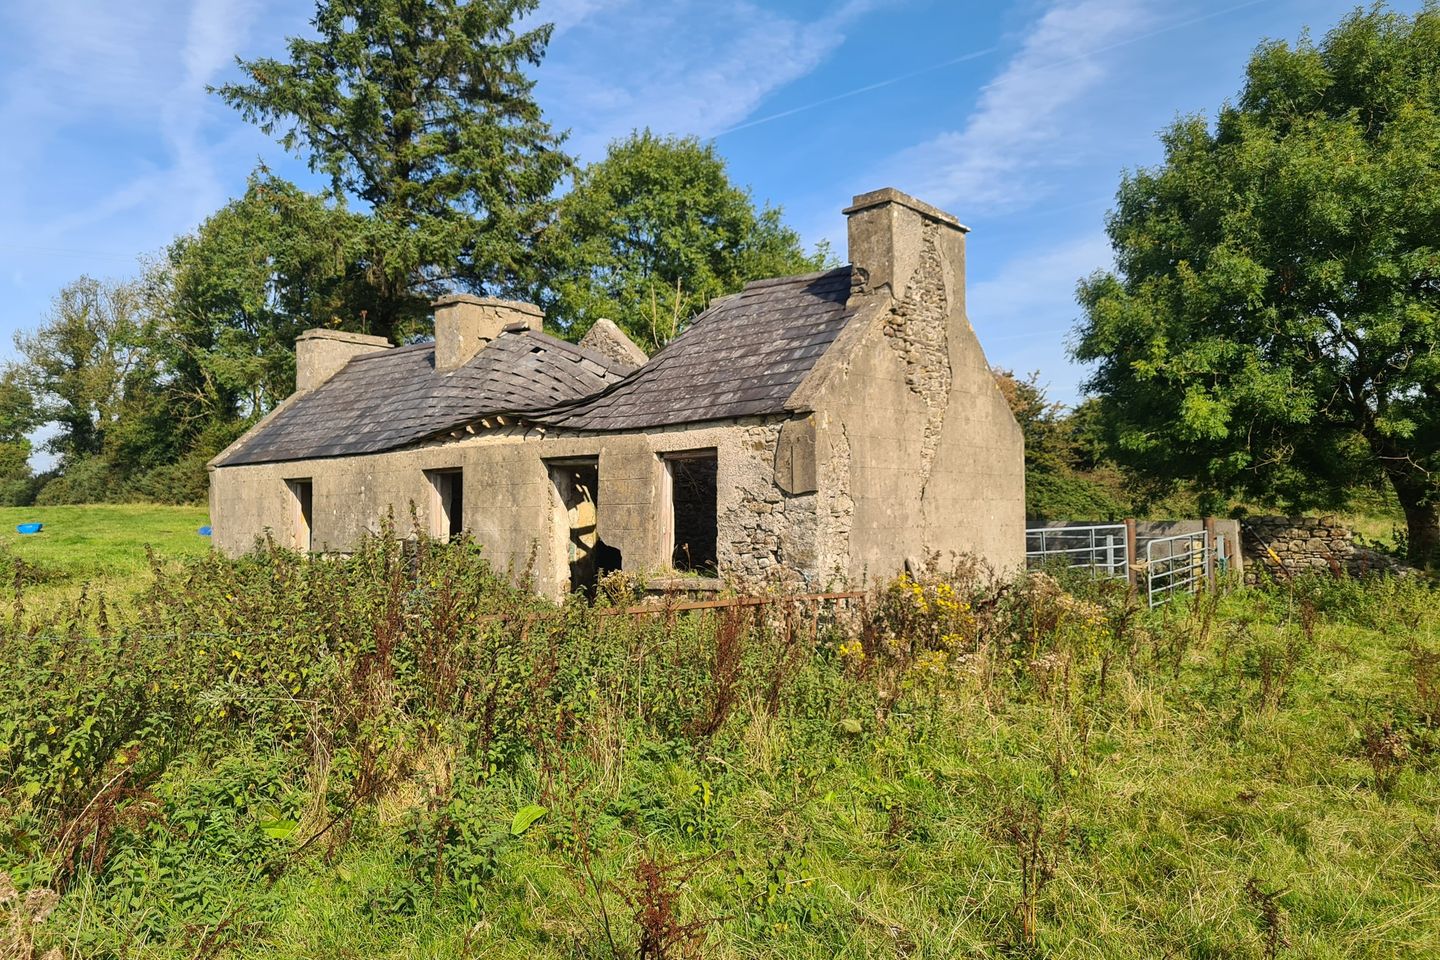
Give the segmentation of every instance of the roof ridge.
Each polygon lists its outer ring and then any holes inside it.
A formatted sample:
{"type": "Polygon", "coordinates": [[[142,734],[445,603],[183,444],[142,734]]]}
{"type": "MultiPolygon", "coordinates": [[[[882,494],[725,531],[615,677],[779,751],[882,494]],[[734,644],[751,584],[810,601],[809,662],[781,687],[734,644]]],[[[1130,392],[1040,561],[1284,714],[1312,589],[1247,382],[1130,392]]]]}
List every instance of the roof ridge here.
{"type": "Polygon", "coordinates": [[[434,341],[422,341],[417,343],[398,346],[394,346],[388,349],[361,354],[351,358],[349,362],[374,359],[384,357],[392,357],[396,355],[414,352],[422,348],[434,349],[434,341]]]}
{"type": "Polygon", "coordinates": [[[799,274],[759,279],[747,282],[740,292],[743,293],[754,288],[765,288],[779,285],[819,279],[832,275],[838,276],[852,272],[854,265],[846,264],[839,267],[799,274]]]}

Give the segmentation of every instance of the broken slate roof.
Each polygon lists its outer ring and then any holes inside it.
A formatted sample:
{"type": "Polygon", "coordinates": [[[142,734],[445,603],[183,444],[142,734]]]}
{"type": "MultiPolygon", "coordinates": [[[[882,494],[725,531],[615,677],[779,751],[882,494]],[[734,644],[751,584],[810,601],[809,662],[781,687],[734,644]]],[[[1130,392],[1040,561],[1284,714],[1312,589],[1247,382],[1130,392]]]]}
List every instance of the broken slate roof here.
{"type": "Polygon", "coordinates": [[[540,411],[593,394],[620,380],[627,370],[599,353],[531,330],[505,332],[462,366],[447,374],[435,371],[433,342],[384,350],[355,357],[325,383],[280,409],[218,462],[222,466],[264,463],[380,452],[412,444],[488,415],[540,411]]]}
{"type": "Polygon", "coordinates": [[[532,420],[570,429],[598,431],[628,430],[784,412],[784,404],[853,315],[845,306],[851,290],[852,269],[848,266],[826,272],[752,282],[736,295],[717,300],[680,335],[632,375],[591,398],[579,400],[532,420]]]}

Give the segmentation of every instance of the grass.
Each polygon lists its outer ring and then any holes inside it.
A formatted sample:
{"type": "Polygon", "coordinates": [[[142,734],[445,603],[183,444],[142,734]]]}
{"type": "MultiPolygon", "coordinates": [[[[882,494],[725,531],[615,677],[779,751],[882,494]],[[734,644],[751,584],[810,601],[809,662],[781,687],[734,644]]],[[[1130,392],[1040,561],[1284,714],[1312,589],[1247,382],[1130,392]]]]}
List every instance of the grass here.
{"type": "Polygon", "coordinates": [[[45,579],[73,584],[86,580],[106,589],[123,590],[140,581],[147,568],[146,550],[147,544],[163,557],[181,558],[201,556],[209,551],[210,539],[197,534],[198,527],[208,523],[208,510],[203,507],[152,505],[97,504],[76,506],[0,507],[0,549],[35,567],[45,579]],[[28,522],[43,522],[43,531],[34,535],[19,535],[16,526],[28,522]]]}
{"type": "Polygon", "coordinates": [[[102,623],[86,613],[0,615],[0,866],[23,888],[61,891],[55,915],[23,933],[31,957],[57,946],[65,957],[328,957],[675,958],[682,957],[1429,958],[1440,952],[1440,598],[1428,582],[1311,580],[1147,612],[1103,585],[1022,579],[998,594],[964,571],[896,581],[848,617],[733,619],[711,612],[665,619],[596,618],[582,602],[556,609],[509,590],[463,547],[425,551],[413,561],[377,543],[344,561],[308,562],[283,552],[236,561],[210,556],[163,574],[102,623]],[[515,828],[518,811],[545,808],[528,827],[515,828]]]}

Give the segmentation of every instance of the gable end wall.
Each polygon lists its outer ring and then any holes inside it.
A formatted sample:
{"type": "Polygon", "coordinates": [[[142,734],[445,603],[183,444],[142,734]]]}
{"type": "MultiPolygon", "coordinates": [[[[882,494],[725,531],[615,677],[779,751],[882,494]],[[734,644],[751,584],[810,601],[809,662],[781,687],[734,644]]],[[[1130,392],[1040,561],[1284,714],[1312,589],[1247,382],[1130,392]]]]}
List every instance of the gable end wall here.
{"type": "Polygon", "coordinates": [[[914,265],[908,276],[895,278],[894,296],[889,285],[862,295],[855,323],[864,325],[848,341],[812,402],[817,414],[822,567],[842,570],[852,583],[887,577],[938,552],[944,564],[954,556],[972,554],[1002,573],[1023,567],[1024,533],[1023,436],[996,384],[964,309],[964,235],[932,223],[913,233],[906,262],[914,265]]]}

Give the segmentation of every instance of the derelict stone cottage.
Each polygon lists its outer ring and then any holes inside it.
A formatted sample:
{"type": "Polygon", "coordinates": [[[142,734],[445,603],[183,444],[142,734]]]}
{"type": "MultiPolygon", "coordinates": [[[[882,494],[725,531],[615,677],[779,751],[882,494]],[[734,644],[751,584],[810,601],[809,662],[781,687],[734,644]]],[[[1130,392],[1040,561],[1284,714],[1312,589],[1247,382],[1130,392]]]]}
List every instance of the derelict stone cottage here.
{"type": "Polygon", "coordinates": [[[888,576],[929,553],[974,553],[1003,570],[1023,565],[1024,485],[1022,436],[990,373],[965,311],[965,228],[954,217],[891,188],[859,196],[847,210],[850,264],[827,272],[753,282],[738,294],[717,300],[667,347],[648,360],[613,324],[602,321],[576,346],[541,333],[541,311],[527,304],[456,295],[435,304],[435,342],[396,347],[377,337],[309,330],[297,340],[297,391],[211,463],[210,509],[217,547],[231,554],[246,551],[267,534],[303,549],[345,551],[392,512],[401,536],[412,534],[410,504],[429,533],[442,538],[467,531],[500,567],[532,568],[540,590],[552,595],[590,585],[601,570],[709,573],[745,580],[787,575],[814,586],[888,576]]]}

